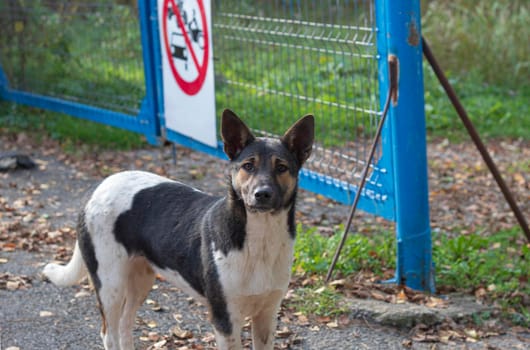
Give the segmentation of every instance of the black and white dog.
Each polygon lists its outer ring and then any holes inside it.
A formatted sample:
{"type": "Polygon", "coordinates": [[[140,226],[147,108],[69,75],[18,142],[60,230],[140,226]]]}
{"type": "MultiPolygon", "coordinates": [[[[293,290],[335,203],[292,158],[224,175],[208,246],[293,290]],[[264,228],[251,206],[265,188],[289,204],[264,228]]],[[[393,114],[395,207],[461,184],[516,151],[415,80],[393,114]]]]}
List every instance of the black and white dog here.
{"type": "Polygon", "coordinates": [[[280,139],[254,137],[248,127],[230,110],[224,110],[222,117],[222,134],[225,152],[231,161],[227,195],[223,197],[212,196],[178,182],[150,173],[138,171],[126,171],[109,176],[97,187],[79,216],[76,246],[71,260],[66,266],[50,263],[44,269],[45,276],[58,286],[68,286],[76,283],[88,273],[95,288],[103,321],[101,335],[106,349],[134,350],[133,330],[136,312],[147,296],[158,273],[208,307],[219,349],[241,349],[240,331],[246,316],[252,319],[253,349],[273,349],[277,312],[288,287],[291,271],[295,233],[295,202],[298,184],[298,172],[311,153],[314,136],[314,118],[310,114],[297,121],[280,139]]]}

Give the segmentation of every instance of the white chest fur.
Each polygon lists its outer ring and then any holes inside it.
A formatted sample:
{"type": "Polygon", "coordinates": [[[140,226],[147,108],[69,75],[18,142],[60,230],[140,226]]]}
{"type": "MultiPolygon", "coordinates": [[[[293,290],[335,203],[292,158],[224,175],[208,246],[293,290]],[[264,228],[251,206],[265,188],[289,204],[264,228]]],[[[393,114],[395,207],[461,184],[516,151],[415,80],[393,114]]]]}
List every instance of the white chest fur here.
{"type": "Polygon", "coordinates": [[[291,272],[294,241],[289,234],[287,222],[287,210],[274,215],[267,213],[247,213],[246,238],[242,250],[234,250],[225,255],[214,247],[214,257],[222,287],[226,297],[229,298],[267,295],[274,291],[284,293],[287,288],[291,272]]]}

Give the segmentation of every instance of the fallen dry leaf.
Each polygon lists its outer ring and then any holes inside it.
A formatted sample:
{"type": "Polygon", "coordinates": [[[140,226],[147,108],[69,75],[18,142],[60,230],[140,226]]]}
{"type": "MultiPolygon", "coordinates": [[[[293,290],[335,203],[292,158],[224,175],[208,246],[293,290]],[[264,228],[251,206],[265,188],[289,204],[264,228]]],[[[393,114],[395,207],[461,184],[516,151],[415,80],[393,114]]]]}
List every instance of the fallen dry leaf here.
{"type": "Polygon", "coordinates": [[[147,337],[149,340],[150,341],[155,341],[155,342],[159,340],[160,339],[160,335],[156,332],[149,332],[147,337]]]}
{"type": "Polygon", "coordinates": [[[294,333],[285,326],[280,329],[276,331],[276,335],[280,338],[286,338],[293,334],[294,333]]]}
{"type": "Polygon", "coordinates": [[[181,329],[178,325],[171,328],[171,334],[177,338],[180,339],[188,339],[193,338],[193,333],[190,331],[181,329]]]}
{"type": "Polygon", "coordinates": [[[153,348],[154,349],[161,349],[167,344],[167,340],[162,340],[157,342],[152,346],[153,348]]]}
{"type": "Polygon", "coordinates": [[[82,291],[77,292],[74,297],[77,298],[81,298],[86,297],[91,295],[91,293],[90,292],[85,290],[80,290],[82,291]]]}
{"type": "Polygon", "coordinates": [[[210,343],[215,341],[215,335],[213,333],[207,332],[206,332],[204,336],[201,339],[201,341],[206,343],[210,343]]]}
{"type": "Polygon", "coordinates": [[[448,306],[448,300],[443,299],[432,296],[429,296],[426,301],[425,304],[425,306],[432,308],[447,308],[448,306]]]}
{"type": "Polygon", "coordinates": [[[11,291],[20,290],[24,290],[31,287],[31,280],[28,276],[22,275],[15,275],[8,273],[0,273],[0,289],[3,289],[11,291]]]}
{"type": "Polygon", "coordinates": [[[396,303],[404,303],[408,301],[408,298],[404,290],[400,290],[396,297],[396,303]]]}
{"type": "Polygon", "coordinates": [[[333,322],[326,323],[326,326],[330,328],[338,328],[339,326],[337,322],[335,321],[331,321],[333,322]]]}

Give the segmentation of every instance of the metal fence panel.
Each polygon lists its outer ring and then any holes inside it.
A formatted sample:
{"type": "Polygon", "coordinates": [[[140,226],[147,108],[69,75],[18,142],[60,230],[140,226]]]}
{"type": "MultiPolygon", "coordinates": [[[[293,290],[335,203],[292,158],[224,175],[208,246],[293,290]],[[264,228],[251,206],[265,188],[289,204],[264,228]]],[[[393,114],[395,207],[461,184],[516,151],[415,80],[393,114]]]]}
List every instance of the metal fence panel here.
{"type": "MultiPolygon", "coordinates": [[[[259,135],[274,135],[284,131],[292,122],[307,112],[317,116],[318,143],[310,160],[301,175],[301,186],[346,203],[351,202],[380,113],[379,106],[375,13],[373,0],[357,0],[340,2],[318,1],[213,1],[214,56],[216,67],[216,101],[218,108],[230,107],[244,118],[259,135]]],[[[154,22],[156,1],[139,0],[140,11],[133,6],[103,1],[76,1],[38,0],[27,3],[16,0],[1,2],[0,25],[5,29],[0,37],[0,66],[3,70],[2,97],[16,101],[62,112],[147,134],[153,143],[158,131],[157,112],[163,110],[160,101],[160,87],[156,59],[158,53],[154,22]]],[[[384,155],[380,150],[360,206],[371,212],[393,219],[392,192],[384,155]]],[[[168,133],[170,139],[201,149],[202,144],[168,133]]]]}
{"type": "MultiPolygon", "coordinates": [[[[316,116],[317,142],[314,152],[301,175],[302,186],[347,203],[352,201],[380,115],[375,13],[374,1],[359,0],[355,1],[213,1],[213,27],[216,80],[216,102],[219,109],[230,107],[246,119],[256,133],[263,136],[278,135],[303,114],[312,113],[316,116]]],[[[390,191],[384,179],[389,174],[388,169],[380,167],[382,152],[379,148],[377,159],[371,166],[372,173],[360,207],[385,217],[393,219],[393,208],[390,191]]]]}
{"type": "Polygon", "coordinates": [[[0,26],[2,30],[0,37],[0,83],[3,98],[71,114],[147,134],[151,140],[156,133],[154,115],[150,116],[142,110],[146,94],[146,80],[142,55],[142,43],[138,12],[135,7],[103,1],[69,1],[37,0],[29,2],[8,0],[0,2],[0,26]]]}
{"type": "MultiPolygon", "coordinates": [[[[259,136],[278,135],[302,115],[312,112],[317,118],[317,143],[312,156],[299,176],[301,186],[345,203],[351,203],[378,123],[387,86],[387,55],[396,55],[400,63],[399,102],[391,108],[375,160],[370,166],[370,175],[359,204],[364,210],[397,222],[398,257],[395,281],[418,289],[433,289],[426,167],[426,153],[422,90],[419,0],[404,2],[388,0],[311,1],[289,0],[254,1],[214,0],[212,4],[216,99],[217,109],[231,108],[241,116],[259,136]]],[[[138,8],[129,1],[3,0],[0,6],[0,98],[62,112],[145,134],[153,144],[164,128],[156,0],[138,0],[138,8]]],[[[222,147],[212,148],[186,137],[167,131],[167,139],[222,157],[222,147]]]]}

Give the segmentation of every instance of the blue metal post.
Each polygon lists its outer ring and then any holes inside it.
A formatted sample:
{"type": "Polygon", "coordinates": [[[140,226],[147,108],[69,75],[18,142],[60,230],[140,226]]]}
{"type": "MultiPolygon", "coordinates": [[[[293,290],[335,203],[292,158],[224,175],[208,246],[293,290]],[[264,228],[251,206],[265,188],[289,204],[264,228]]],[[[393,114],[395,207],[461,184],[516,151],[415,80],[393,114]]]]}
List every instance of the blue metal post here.
{"type": "Polygon", "coordinates": [[[149,0],[139,0],[139,16],[141,36],[142,49],[146,95],[143,101],[139,115],[141,123],[148,125],[148,131],[145,135],[149,143],[153,144],[157,144],[157,138],[160,134],[160,125],[157,116],[158,103],[157,96],[157,86],[155,61],[154,57],[155,43],[159,39],[152,30],[151,16],[156,16],[156,12],[152,13],[153,6],[150,6],[149,0]]]}
{"type": "Polygon", "coordinates": [[[152,41],[153,46],[152,51],[152,61],[156,86],[155,85],[156,91],[157,116],[162,138],[166,138],[165,131],[166,129],[164,111],[164,95],[163,88],[162,65],[161,48],[158,17],[159,10],[157,0],[148,0],[148,4],[150,13],[150,22],[152,41]]]}
{"type": "Polygon", "coordinates": [[[378,47],[380,92],[381,100],[386,98],[389,83],[387,62],[389,55],[397,56],[399,71],[398,94],[390,109],[385,134],[391,141],[383,152],[390,152],[392,156],[392,164],[395,194],[395,212],[397,243],[397,258],[395,279],[391,281],[419,290],[434,291],[434,280],[432,264],[432,249],[429,213],[424,99],[422,64],[420,0],[403,1],[376,0],[376,18],[378,30],[377,43],[378,47]]]}

